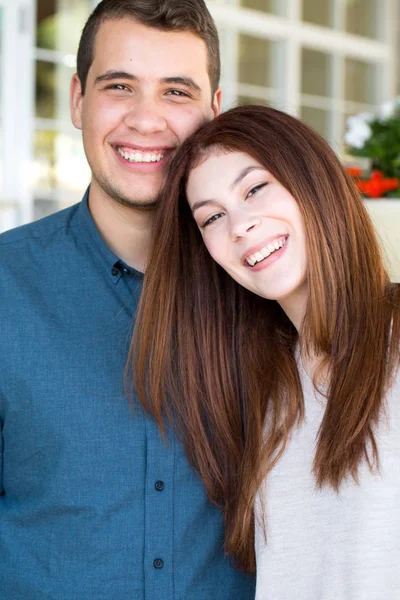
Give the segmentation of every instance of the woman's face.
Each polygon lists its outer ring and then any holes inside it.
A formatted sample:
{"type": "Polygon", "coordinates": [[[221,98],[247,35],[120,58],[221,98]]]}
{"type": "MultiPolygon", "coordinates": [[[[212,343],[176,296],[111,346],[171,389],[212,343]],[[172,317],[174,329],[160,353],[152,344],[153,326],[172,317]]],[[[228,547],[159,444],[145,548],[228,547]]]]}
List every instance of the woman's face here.
{"type": "Polygon", "coordinates": [[[261,165],[246,153],[217,151],[210,154],[190,174],[187,187],[187,198],[207,248],[215,261],[241,285],[260,296],[280,302],[285,311],[285,304],[300,301],[303,305],[307,297],[307,255],[304,223],[298,204],[291,194],[261,165]]]}

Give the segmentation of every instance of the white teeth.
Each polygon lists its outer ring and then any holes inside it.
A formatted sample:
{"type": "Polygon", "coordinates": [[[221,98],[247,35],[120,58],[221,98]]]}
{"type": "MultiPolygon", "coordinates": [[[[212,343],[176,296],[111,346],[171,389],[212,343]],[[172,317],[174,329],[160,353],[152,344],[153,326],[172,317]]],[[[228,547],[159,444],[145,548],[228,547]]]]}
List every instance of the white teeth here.
{"type": "Polygon", "coordinates": [[[283,238],[276,239],[273,243],[269,244],[252,255],[246,258],[246,262],[252,267],[257,263],[260,262],[266,258],[271,254],[277,250],[278,250],[284,246],[287,240],[287,237],[281,237],[283,238]]]}
{"type": "Polygon", "coordinates": [[[122,157],[130,162],[137,163],[143,163],[158,162],[164,157],[164,153],[161,152],[157,153],[149,153],[151,152],[144,153],[137,151],[132,151],[132,153],[125,151],[120,148],[117,148],[117,151],[122,157]]]}

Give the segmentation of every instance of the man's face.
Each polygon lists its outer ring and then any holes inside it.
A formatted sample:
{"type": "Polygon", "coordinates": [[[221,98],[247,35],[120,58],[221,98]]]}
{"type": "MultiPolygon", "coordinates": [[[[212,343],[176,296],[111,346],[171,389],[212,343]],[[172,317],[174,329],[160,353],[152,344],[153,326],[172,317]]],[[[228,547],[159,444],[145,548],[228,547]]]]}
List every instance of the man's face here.
{"type": "Polygon", "coordinates": [[[152,208],[163,181],[167,164],[182,142],[204,122],[215,117],[220,111],[220,90],[213,98],[207,68],[207,50],[204,42],[195,35],[185,32],[166,32],[144,26],[130,19],[108,20],[100,26],[96,39],[93,62],[88,73],[85,94],[82,95],[79,79],[74,75],[71,86],[71,111],[73,124],[82,131],[85,151],[92,173],[92,192],[110,197],[124,205],[145,209],[152,208]]]}

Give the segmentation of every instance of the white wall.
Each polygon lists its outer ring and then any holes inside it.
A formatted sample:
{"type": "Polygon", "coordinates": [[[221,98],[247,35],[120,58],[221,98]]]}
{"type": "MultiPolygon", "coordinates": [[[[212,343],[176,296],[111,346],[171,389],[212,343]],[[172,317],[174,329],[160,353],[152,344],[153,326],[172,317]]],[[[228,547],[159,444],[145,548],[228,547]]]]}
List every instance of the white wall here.
{"type": "Polygon", "coordinates": [[[400,282],[400,200],[380,199],[382,200],[367,200],[366,204],[375,226],[382,243],[387,260],[387,264],[391,277],[393,281],[400,282]]]}

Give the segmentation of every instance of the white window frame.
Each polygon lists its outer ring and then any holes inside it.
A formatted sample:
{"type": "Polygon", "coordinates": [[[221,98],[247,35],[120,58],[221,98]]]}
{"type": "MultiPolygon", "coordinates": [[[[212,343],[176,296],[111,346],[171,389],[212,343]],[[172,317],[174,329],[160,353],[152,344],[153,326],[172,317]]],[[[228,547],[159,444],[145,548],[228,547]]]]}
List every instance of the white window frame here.
{"type": "MultiPolygon", "coordinates": [[[[33,135],[38,131],[53,131],[60,134],[64,134],[81,142],[81,132],[75,129],[70,119],[65,120],[61,118],[57,119],[42,118],[36,117],[34,110],[33,131],[33,135]]],[[[56,202],[60,207],[71,203],[76,199],[76,195],[67,190],[59,188],[49,189],[42,189],[35,186],[32,190],[32,210],[33,212],[35,198],[40,197],[41,200],[52,202],[56,202]]],[[[42,61],[57,65],[65,65],[72,67],[76,67],[76,54],[67,53],[55,50],[39,48],[35,45],[33,50],[34,54],[34,62],[38,61],[42,61]]],[[[89,10],[93,10],[99,2],[99,0],[89,0],[89,10]]],[[[69,90],[64,90],[66,101],[68,97],[69,90]]],[[[34,157],[32,155],[32,163],[34,157]]]]}
{"type": "MultiPolygon", "coordinates": [[[[36,0],[0,0],[3,16],[2,30],[1,67],[0,73],[1,79],[0,117],[1,127],[1,165],[2,177],[0,193],[0,232],[32,221],[34,217],[34,206],[35,194],[39,191],[33,188],[32,181],[34,158],[34,132],[41,129],[49,129],[74,135],[75,130],[70,122],[40,119],[35,118],[36,60],[46,60],[53,62],[71,61],[71,55],[36,48],[36,24],[37,4],[36,0]]],[[[63,192],[59,190],[52,190],[46,194],[50,200],[63,200],[63,192]]],[[[91,0],[90,5],[93,10],[99,0],[91,0]]],[[[68,99],[68,90],[64,91],[68,99]]]]}
{"type": "Polygon", "coordinates": [[[344,19],[344,2],[336,0],[334,19],[335,29],[315,25],[301,21],[302,0],[286,0],[286,16],[279,16],[255,11],[238,6],[238,0],[209,0],[207,3],[221,33],[223,108],[228,108],[234,105],[239,95],[256,95],[260,91],[241,84],[237,81],[237,35],[242,33],[280,42],[283,49],[281,78],[278,82],[278,92],[264,88],[264,96],[280,108],[298,117],[302,106],[307,106],[326,109],[331,112],[330,141],[339,149],[343,142],[343,115],[349,112],[358,112],[364,110],[374,110],[376,105],[351,102],[344,100],[345,58],[353,58],[377,65],[380,79],[377,89],[377,105],[394,97],[396,84],[395,69],[396,47],[395,26],[398,0],[381,0],[380,13],[382,21],[379,25],[384,34],[383,41],[369,39],[347,33],[341,26],[344,19]],[[301,55],[302,47],[327,53],[332,56],[332,98],[325,98],[302,94],[301,89],[301,55]]]}
{"type": "Polygon", "coordinates": [[[1,64],[1,90],[2,164],[2,186],[0,200],[0,232],[21,223],[29,222],[32,217],[32,196],[30,186],[30,176],[32,149],[34,89],[34,80],[32,50],[34,41],[35,5],[31,0],[0,0],[3,16],[1,64]]]}
{"type": "MultiPolygon", "coordinates": [[[[343,139],[343,115],[348,112],[374,108],[369,105],[347,102],[344,98],[344,62],[346,57],[370,61],[378,65],[382,77],[378,86],[378,103],[394,98],[396,87],[396,25],[399,14],[398,0],[381,0],[380,13],[382,20],[383,41],[371,40],[343,32],[341,26],[344,16],[343,2],[337,0],[334,18],[336,30],[301,22],[301,0],[285,0],[286,16],[265,14],[239,7],[238,0],[208,0],[208,5],[220,31],[221,36],[223,109],[234,105],[239,95],[254,94],[265,90],[279,107],[295,115],[299,115],[302,104],[331,109],[331,141],[339,145],[343,139]],[[282,65],[277,98],[276,91],[263,88],[256,90],[237,81],[237,37],[239,33],[252,34],[262,38],[279,41],[282,45],[282,65]],[[304,47],[326,52],[333,56],[332,99],[301,95],[301,50],[304,47]]],[[[2,34],[1,81],[2,188],[0,192],[0,231],[33,220],[34,191],[31,185],[31,171],[34,157],[33,138],[36,129],[49,129],[70,133],[75,131],[69,122],[35,119],[35,60],[45,58],[51,62],[60,62],[67,57],[58,52],[36,49],[36,0],[0,0],[4,17],[2,34]]],[[[49,195],[49,199],[55,199],[63,194],[54,190],[49,195]]],[[[90,2],[95,7],[97,0],[90,2]]]]}

